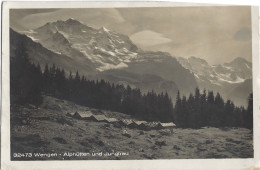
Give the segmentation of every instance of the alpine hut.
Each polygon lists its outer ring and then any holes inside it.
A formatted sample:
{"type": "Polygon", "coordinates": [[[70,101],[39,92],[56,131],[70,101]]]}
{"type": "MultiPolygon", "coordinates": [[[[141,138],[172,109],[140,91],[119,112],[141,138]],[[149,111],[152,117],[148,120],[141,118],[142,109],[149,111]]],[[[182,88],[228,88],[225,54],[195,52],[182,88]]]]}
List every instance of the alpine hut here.
{"type": "Polygon", "coordinates": [[[93,118],[92,119],[93,115],[90,111],[81,112],[78,112],[76,111],[73,116],[74,118],[88,120],[92,120],[93,118]]]}
{"type": "Polygon", "coordinates": [[[134,122],[137,126],[137,128],[143,130],[147,130],[147,124],[146,126],[147,122],[145,121],[134,121],[134,122]]]}
{"type": "Polygon", "coordinates": [[[106,122],[111,123],[115,123],[119,121],[115,118],[106,118],[106,122]]]}
{"type": "Polygon", "coordinates": [[[174,128],[176,125],[172,122],[168,122],[170,123],[160,123],[161,127],[164,128],[174,128]]]}
{"type": "Polygon", "coordinates": [[[93,119],[98,122],[107,122],[106,118],[107,119],[104,115],[93,115],[93,119]]]}
{"type": "Polygon", "coordinates": [[[129,127],[130,125],[131,127],[134,122],[130,119],[121,119],[117,122],[116,123],[117,127],[128,126],[129,127]]]}
{"type": "Polygon", "coordinates": [[[160,129],[159,125],[158,127],[159,123],[160,122],[149,122],[145,125],[148,127],[146,128],[150,130],[155,129],[160,129]]]}

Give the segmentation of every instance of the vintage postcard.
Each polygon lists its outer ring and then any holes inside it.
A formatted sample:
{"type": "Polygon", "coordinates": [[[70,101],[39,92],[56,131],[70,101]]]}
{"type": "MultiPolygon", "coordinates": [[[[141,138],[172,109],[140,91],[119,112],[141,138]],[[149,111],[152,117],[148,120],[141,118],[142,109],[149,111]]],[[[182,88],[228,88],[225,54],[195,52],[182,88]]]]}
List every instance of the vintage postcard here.
{"type": "Polygon", "coordinates": [[[259,132],[259,102],[259,86],[257,82],[259,78],[259,34],[258,7],[167,3],[109,2],[11,2],[3,4],[3,18],[2,81],[1,164],[3,169],[149,169],[160,166],[164,169],[201,169],[205,168],[228,169],[256,168],[259,158],[259,132]]]}

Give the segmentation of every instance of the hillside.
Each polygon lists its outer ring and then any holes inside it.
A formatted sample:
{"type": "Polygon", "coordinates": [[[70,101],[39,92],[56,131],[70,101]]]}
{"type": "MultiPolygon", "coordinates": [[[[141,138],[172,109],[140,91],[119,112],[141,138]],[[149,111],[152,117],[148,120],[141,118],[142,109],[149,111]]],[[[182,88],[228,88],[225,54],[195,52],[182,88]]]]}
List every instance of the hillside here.
{"type": "Polygon", "coordinates": [[[54,98],[44,95],[43,102],[38,108],[32,105],[25,106],[15,105],[11,107],[11,149],[12,155],[18,157],[12,157],[12,160],[36,159],[40,160],[55,159],[59,160],[68,159],[80,159],[84,160],[99,159],[176,159],[185,158],[189,159],[194,158],[244,158],[253,157],[252,134],[249,129],[237,128],[224,128],[222,129],[207,127],[199,129],[182,129],[180,128],[144,131],[139,129],[133,129],[123,126],[116,126],[110,123],[90,121],[88,120],[79,120],[66,115],[68,112],[83,111],[90,111],[94,114],[102,114],[108,117],[114,117],[119,119],[132,118],[124,114],[103,110],[94,109],[77,105],[71,102],[54,98]],[[72,153],[78,153],[76,152],[89,153],[91,155],[79,156],[68,156],[72,153]],[[13,153],[32,153],[32,157],[18,155],[13,153]],[[47,155],[38,156],[34,153],[43,153],[47,155]],[[110,153],[112,156],[105,156],[105,153],[110,153]],[[54,157],[47,157],[53,152],[54,157]]]}
{"type": "Polygon", "coordinates": [[[123,70],[108,70],[97,74],[98,75],[92,77],[93,79],[97,78],[99,79],[103,79],[111,83],[120,84],[122,84],[126,86],[129,85],[133,88],[139,88],[143,93],[147,93],[147,92],[152,90],[159,94],[162,92],[167,92],[171,97],[172,95],[173,104],[175,101],[175,97],[179,88],[178,87],[175,82],[164,79],[162,77],[152,74],[142,74],[134,73],[123,70]]]}

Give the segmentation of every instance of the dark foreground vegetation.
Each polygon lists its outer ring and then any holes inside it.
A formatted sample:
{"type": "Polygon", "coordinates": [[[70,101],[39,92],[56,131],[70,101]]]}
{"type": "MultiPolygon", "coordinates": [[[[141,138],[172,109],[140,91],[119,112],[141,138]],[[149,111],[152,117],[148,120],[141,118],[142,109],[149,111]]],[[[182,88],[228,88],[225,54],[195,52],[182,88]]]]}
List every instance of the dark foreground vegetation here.
{"type": "Polygon", "coordinates": [[[11,56],[10,67],[11,104],[15,104],[24,105],[29,104],[40,105],[42,102],[42,94],[49,95],[62,99],[69,100],[81,105],[101,109],[121,112],[144,120],[150,121],[173,122],[180,127],[186,127],[197,128],[205,126],[222,127],[241,127],[252,128],[253,120],[253,96],[251,93],[248,99],[248,108],[236,107],[231,100],[224,101],[218,92],[214,97],[214,93],[210,90],[207,95],[205,89],[201,95],[199,88],[197,88],[194,95],[190,94],[188,99],[184,95],[181,99],[179,91],[177,97],[174,109],[171,99],[167,93],[156,94],[152,91],[144,94],[137,88],[133,89],[129,86],[118,85],[112,84],[103,80],[97,81],[89,80],[84,76],[80,76],[78,72],[74,75],[71,72],[67,78],[64,70],[53,65],[50,68],[47,64],[43,70],[42,70],[39,64],[37,65],[30,63],[25,49],[21,43],[15,50],[14,56],[11,56]]]}
{"type": "Polygon", "coordinates": [[[207,95],[205,89],[201,95],[198,87],[195,91],[195,95],[190,94],[187,100],[185,95],[180,99],[180,94],[178,91],[175,107],[174,113],[175,119],[176,124],[180,127],[188,127],[197,128],[205,126],[222,127],[243,127],[247,128],[252,129],[253,125],[253,94],[251,93],[248,99],[248,106],[246,110],[244,107],[236,107],[231,100],[224,101],[220,94],[218,92],[215,97],[213,91],[209,91],[207,95]]]}

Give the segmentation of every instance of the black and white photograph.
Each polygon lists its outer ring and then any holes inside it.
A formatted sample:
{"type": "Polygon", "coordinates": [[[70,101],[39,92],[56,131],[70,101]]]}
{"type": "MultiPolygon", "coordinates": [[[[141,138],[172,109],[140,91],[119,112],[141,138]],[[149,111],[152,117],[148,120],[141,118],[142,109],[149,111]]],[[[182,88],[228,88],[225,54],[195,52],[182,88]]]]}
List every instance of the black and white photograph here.
{"type": "Polygon", "coordinates": [[[196,6],[174,7],[88,8],[56,8],[26,8],[9,10],[10,114],[10,155],[6,155],[13,161],[54,160],[151,160],[174,159],[207,159],[254,158],[253,97],[252,42],[251,6],[196,6]]]}

